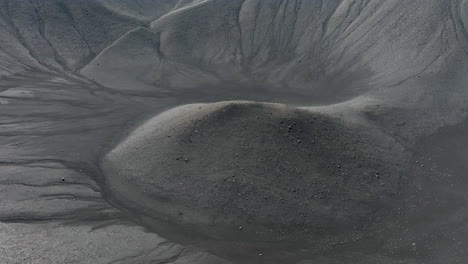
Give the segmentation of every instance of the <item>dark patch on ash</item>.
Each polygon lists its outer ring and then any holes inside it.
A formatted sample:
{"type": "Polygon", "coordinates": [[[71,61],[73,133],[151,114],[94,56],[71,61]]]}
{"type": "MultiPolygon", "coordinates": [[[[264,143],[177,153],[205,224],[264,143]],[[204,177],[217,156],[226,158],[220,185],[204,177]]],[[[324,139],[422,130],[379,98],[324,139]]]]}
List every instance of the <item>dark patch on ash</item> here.
{"type": "Polygon", "coordinates": [[[224,103],[186,106],[165,112],[166,118],[157,117],[143,125],[106,156],[102,166],[112,193],[119,202],[152,217],[181,224],[200,227],[212,235],[229,233],[241,227],[245,236],[258,237],[269,236],[273,233],[278,238],[283,238],[298,231],[304,234],[328,234],[366,228],[381,221],[383,216],[395,209],[400,185],[400,176],[405,153],[402,147],[384,136],[372,132],[366,133],[362,128],[325,115],[273,104],[239,103],[224,103]]]}

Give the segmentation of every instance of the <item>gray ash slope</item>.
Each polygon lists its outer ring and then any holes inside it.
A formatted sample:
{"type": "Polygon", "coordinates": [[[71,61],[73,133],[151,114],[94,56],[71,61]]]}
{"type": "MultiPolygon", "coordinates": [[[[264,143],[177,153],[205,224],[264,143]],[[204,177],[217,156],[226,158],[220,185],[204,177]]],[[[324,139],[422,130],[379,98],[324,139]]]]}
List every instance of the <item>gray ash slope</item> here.
{"type": "Polygon", "coordinates": [[[190,1],[142,1],[94,1],[90,0],[68,1],[61,0],[47,1],[24,0],[18,1],[0,1],[1,7],[0,19],[2,27],[0,28],[2,37],[1,50],[2,62],[0,76],[24,72],[30,70],[37,70],[57,72],[70,71],[77,71],[88,63],[105,48],[111,44],[127,32],[137,27],[147,25],[150,20],[155,19],[176,7],[190,3],[190,1]]]}
{"type": "Polygon", "coordinates": [[[441,124],[456,119],[463,114],[463,110],[433,109],[442,104],[457,104],[465,98],[466,74],[466,2],[459,1],[341,1],[203,1],[198,4],[172,12],[152,23],[149,29],[141,28],[130,32],[103,52],[92,62],[81,70],[82,74],[112,87],[123,89],[150,88],[155,86],[161,89],[174,88],[195,88],[208,85],[222,85],[233,80],[246,83],[267,84],[271,89],[286,90],[309,97],[311,103],[333,103],[345,101],[356,97],[369,95],[383,101],[384,106],[411,108],[418,116],[409,118],[441,124]],[[434,115],[425,116],[426,110],[436,111],[440,118],[434,121],[434,115]],[[115,64],[115,60],[130,61],[129,69],[125,64],[115,64]]]}
{"type": "Polygon", "coordinates": [[[145,1],[22,1],[3,1],[2,30],[2,75],[23,72],[29,69],[51,70],[79,73],[101,84],[118,90],[155,92],[159,91],[200,90],[207,86],[219,86],[219,95],[225,93],[231,83],[253,86],[266,86],[274,92],[286,90],[309,98],[310,104],[337,103],[361,96],[370,96],[378,101],[380,118],[390,122],[397,117],[411,119],[409,131],[427,131],[428,122],[436,127],[455,122],[464,116],[465,101],[467,42],[467,5],[466,1],[284,1],[145,1]],[[440,105],[456,105],[448,110],[440,105]]]}
{"type": "MultiPolygon", "coordinates": [[[[466,215],[466,181],[457,164],[444,161],[431,147],[437,145],[446,156],[466,161],[465,151],[451,152],[440,143],[452,144],[452,134],[464,142],[460,132],[447,135],[445,126],[466,122],[468,102],[468,0],[376,0],[310,0],[119,0],[0,0],[0,125],[2,186],[8,190],[2,202],[1,222],[8,245],[24,245],[23,250],[1,249],[6,263],[37,262],[125,262],[227,263],[198,249],[183,248],[152,233],[142,233],[134,223],[140,218],[143,224],[162,219],[177,227],[184,226],[213,237],[197,244],[236,263],[466,263],[466,234],[463,220],[466,215]],[[255,232],[272,226],[276,235],[300,226],[304,236],[313,237],[315,243],[287,246],[287,235],[280,235],[281,246],[257,243],[255,232]],[[42,245],[29,246],[28,238],[40,237],[45,231],[56,235],[50,239],[66,245],[56,254],[42,245]],[[120,238],[125,237],[128,249],[107,242],[120,238]],[[109,256],[88,249],[87,240],[97,249],[108,248],[109,256]],[[73,244],[82,253],[79,257],[66,247],[79,234],[73,244]],[[246,244],[225,242],[234,227],[234,237],[246,244]],[[108,202],[130,213],[132,221],[108,202]],[[248,102],[238,100],[291,104],[291,106],[248,102]],[[334,236],[332,230],[347,230],[334,236]],[[63,174],[64,181],[51,179],[63,174]],[[238,233],[239,224],[248,232],[238,233]],[[320,122],[310,123],[314,116],[320,122]],[[87,229],[96,230],[84,236],[87,229]]],[[[464,131],[461,125],[451,128],[456,131],[464,131]]]]}

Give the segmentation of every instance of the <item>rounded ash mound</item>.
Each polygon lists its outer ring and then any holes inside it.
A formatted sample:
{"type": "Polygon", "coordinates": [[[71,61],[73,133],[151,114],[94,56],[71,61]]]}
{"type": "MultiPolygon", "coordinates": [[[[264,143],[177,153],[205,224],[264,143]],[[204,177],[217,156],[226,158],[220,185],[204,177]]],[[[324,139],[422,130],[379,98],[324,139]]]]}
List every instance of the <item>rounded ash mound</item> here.
{"type": "Polygon", "coordinates": [[[401,181],[401,166],[406,152],[403,147],[390,138],[369,128],[347,123],[340,119],[322,114],[276,104],[245,102],[222,102],[213,104],[201,104],[178,107],[158,115],[138,128],[105,156],[102,166],[110,192],[118,202],[152,217],[180,224],[209,227],[210,232],[226,232],[236,227],[255,228],[255,232],[282,232],[293,229],[317,234],[344,231],[352,227],[364,228],[378,221],[395,206],[401,181]]]}

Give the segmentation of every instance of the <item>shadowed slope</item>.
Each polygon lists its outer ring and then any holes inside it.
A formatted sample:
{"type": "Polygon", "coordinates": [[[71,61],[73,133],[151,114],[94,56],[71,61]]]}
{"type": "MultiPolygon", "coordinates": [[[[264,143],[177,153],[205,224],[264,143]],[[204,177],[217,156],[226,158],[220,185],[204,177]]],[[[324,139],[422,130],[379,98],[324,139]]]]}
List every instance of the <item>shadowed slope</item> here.
{"type": "Polygon", "coordinates": [[[0,57],[5,59],[0,64],[0,76],[23,72],[27,70],[36,69],[44,71],[50,70],[59,71],[74,71],[80,69],[96,56],[100,51],[127,32],[139,26],[144,26],[149,22],[142,18],[145,16],[130,15],[143,9],[153,14],[150,18],[154,19],[171,10],[179,2],[174,0],[164,1],[128,1],[113,1],[77,0],[73,1],[57,0],[44,1],[34,0],[24,0],[18,1],[2,0],[0,4],[0,57]],[[123,7],[127,11],[122,13],[123,7]]]}

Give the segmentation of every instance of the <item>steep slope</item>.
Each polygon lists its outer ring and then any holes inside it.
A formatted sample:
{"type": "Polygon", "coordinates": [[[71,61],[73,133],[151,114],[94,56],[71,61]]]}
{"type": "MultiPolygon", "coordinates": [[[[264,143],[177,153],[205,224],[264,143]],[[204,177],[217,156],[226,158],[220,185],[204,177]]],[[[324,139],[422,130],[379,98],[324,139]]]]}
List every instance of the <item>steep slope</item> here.
{"type": "Polygon", "coordinates": [[[194,82],[200,83],[209,82],[214,83],[217,81],[216,77],[197,68],[186,65],[164,61],[161,57],[161,53],[159,49],[152,33],[146,28],[140,27],[129,32],[110,46],[105,49],[90,63],[79,72],[92,80],[98,81],[102,84],[113,89],[124,90],[128,92],[144,91],[149,92],[156,92],[162,89],[166,90],[174,87],[181,88],[193,88],[194,82]]]}
{"type": "Polygon", "coordinates": [[[258,0],[228,1],[211,0],[192,5],[175,11],[152,23],[151,28],[155,35],[156,43],[147,42],[159,48],[164,60],[194,67],[216,74],[220,79],[229,79],[233,76],[275,84],[289,85],[293,87],[311,90],[337,88],[346,85],[346,91],[352,94],[354,89],[364,89],[371,85],[380,86],[385,85],[389,86],[422,74],[435,64],[453,59],[453,55],[462,55],[463,29],[461,14],[455,11],[463,5],[455,1],[413,1],[371,1],[262,1],[258,0]]]}
{"type": "MultiPolygon", "coordinates": [[[[2,75],[20,72],[30,69],[65,71],[75,71],[86,64],[103,49],[127,32],[137,27],[142,26],[149,23],[142,18],[123,12],[119,8],[127,8],[127,11],[144,9],[148,12],[153,13],[152,19],[159,17],[174,7],[179,2],[174,0],[162,2],[158,1],[128,2],[123,7],[114,2],[114,6],[105,1],[86,0],[70,1],[59,0],[45,1],[31,0],[17,1],[2,0],[0,4],[0,15],[1,31],[0,56],[5,59],[0,66],[5,68],[2,75]]],[[[119,2],[122,6],[125,2],[119,2]]]]}
{"type": "Polygon", "coordinates": [[[362,0],[332,1],[266,1],[258,0],[234,1],[208,0],[172,11],[151,24],[152,39],[148,35],[139,41],[139,46],[149,46],[129,54],[125,53],[138,36],[127,35],[111,46],[122,46],[109,48],[83,69],[82,73],[105,85],[127,90],[167,88],[178,89],[194,88],[217,85],[221,89],[227,89],[229,83],[240,83],[254,86],[260,84],[275,89],[303,94],[312,102],[343,102],[358,96],[372,97],[381,102],[375,109],[385,122],[399,123],[417,119],[421,122],[402,128],[414,132],[393,131],[411,137],[411,133],[427,130],[428,122],[433,122],[434,128],[460,120],[465,114],[468,95],[465,86],[468,81],[466,74],[467,67],[466,1],[366,1],[362,0]],[[135,55],[144,60],[147,67],[127,67],[112,62],[112,58],[135,55]],[[451,105],[451,108],[440,108],[441,105],[451,105]],[[446,92],[448,85],[451,93],[446,92]]]}
{"type": "Polygon", "coordinates": [[[143,20],[149,22],[153,21],[158,18],[166,14],[172,10],[183,7],[190,4],[198,2],[203,0],[138,0],[137,0],[96,0],[110,10],[117,13],[134,18],[139,20],[143,20]]]}

